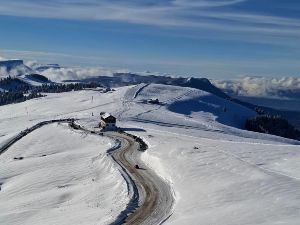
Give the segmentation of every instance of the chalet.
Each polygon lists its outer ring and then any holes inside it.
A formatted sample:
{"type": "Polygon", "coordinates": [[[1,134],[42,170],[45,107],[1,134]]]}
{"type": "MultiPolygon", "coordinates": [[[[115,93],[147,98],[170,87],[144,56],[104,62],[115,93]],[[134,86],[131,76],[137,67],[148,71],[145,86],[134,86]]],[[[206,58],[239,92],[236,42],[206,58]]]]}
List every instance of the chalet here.
{"type": "Polygon", "coordinates": [[[159,104],[160,103],[158,98],[152,98],[147,101],[147,102],[151,104],[159,104]]]}
{"type": "Polygon", "coordinates": [[[117,126],[116,128],[116,118],[110,114],[108,113],[100,113],[101,117],[101,119],[99,125],[101,129],[102,127],[102,130],[116,130],[117,126]]]}

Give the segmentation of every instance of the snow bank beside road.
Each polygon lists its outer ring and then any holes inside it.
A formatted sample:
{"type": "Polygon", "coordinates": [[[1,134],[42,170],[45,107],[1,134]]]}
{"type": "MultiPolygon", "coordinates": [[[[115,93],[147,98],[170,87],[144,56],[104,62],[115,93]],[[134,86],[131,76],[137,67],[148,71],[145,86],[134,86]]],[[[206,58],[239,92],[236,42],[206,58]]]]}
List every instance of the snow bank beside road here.
{"type": "Polygon", "coordinates": [[[297,225],[299,221],[300,189],[299,176],[300,148],[296,145],[289,145],[289,143],[299,144],[299,142],[269,135],[250,132],[235,128],[240,127],[241,121],[255,112],[210,94],[195,89],[151,84],[140,92],[136,99],[135,105],[131,106],[134,123],[132,125],[145,131],[131,130],[134,134],[147,140],[150,146],[146,153],[142,153],[142,159],[161,176],[171,184],[174,190],[176,203],[173,214],[165,223],[172,225],[190,224],[215,225],[233,225],[274,224],[297,225]],[[142,104],[142,99],[157,98],[165,104],[160,105],[142,104]],[[222,108],[226,104],[227,112],[222,112],[222,108]]]}
{"type": "Polygon", "coordinates": [[[1,181],[0,202],[6,204],[0,204],[0,224],[92,224],[96,222],[102,224],[108,224],[116,218],[128,201],[127,190],[126,184],[113,161],[106,156],[106,151],[110,146],[110,140],[106,138],[95,136],[87,136],[80,132],[75,132],[69,129],[67,125],[59,125],[56,124],[43,127],[31,133],[12,146],[9,150],[1,155],[0,160],[0,175],[1,181]]]}
{"type": "Polygon", "coordinates": [[[147,138],[152,147],[141,158],[159,174],[168,179],[174,188],[176,201],[173,214],[165,224],[175,225],[199,223],[205,225],[232,225],[273,224],[298,225],[300,216],[299,210],[300,198],[300,190],[299,173],[300,150],[298,146],[271,144],[263,144],[220,141],[217,135],[213,139],[195,138],[150,130],[142,136],[152,135],[147,138]]]}

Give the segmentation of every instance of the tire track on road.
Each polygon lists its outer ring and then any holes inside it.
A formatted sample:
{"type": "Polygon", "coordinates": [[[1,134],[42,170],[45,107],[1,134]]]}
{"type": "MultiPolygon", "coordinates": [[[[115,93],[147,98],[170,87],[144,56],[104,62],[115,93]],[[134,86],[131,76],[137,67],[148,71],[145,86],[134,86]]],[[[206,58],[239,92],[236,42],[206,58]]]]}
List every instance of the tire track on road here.
{"type": "MultiPolygon", "coordinates": [[[[172,214],[174,203],[174,197],[173,192],[169,184],[167,183],[153,171],[142,162],[140,158],[141,151],[139,151],[139,143],[125,133],[111,132],[106,132],[102,134],[120,143],[120,146],[114,147],[110,150],[108,152],[121,168],[121,172],[127,184],[132,186],[133,193],[129,193],[131,196],[129,203],[126,208],[125,208],[111,225],[119,225],[123,224],[130,225],[155,225],[164,223],[172,214]],[[139,165],[140,169],[136,169],[134,165],[139,165]]],[[[96,135],[93,132],[75,123],[76,129],[96,135]]]]}
{"type": "Polygon", "coordinates": [[[140,155],[142,152],[138,151],[139,145],[134,139],[124,134],[116,133],[112,132],[105,136],[117,139],[123,139],[123,147],[111,153],[114,157],[130,175],[138,190],[139,195],[139,207],[134,212],[129,214],[125,220],[120,224],[137,225],[143,224],[152,225],[161,224],[167,220],[171,216],[174,202],[173,192],[170,186],[153,171],[146,166],[140,159],[140,155]],[[139,165],[140,169],[133,168],[135,164],[139,165]]]}

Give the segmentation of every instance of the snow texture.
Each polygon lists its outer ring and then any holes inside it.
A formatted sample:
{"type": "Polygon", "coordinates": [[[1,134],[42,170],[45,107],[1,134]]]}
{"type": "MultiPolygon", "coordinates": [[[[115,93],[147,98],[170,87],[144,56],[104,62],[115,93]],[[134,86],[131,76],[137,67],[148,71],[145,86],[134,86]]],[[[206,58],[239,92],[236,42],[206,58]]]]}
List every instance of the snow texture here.
{"type": "MultiPolygon", "coordinates": [[[[144,162],[171,185],[176,200],[172,215],[164,224],[185,224],[222,225],[279,224],[294,225],[299,224],[300,216],[300,153],[299,142],[270,135],[250,132],[241,129],[246,118],[255,115],[253,111],[205,92],[190,88],[151,84],[147,86],[142,85],[119,88],[114,92],[102,93],[95,91],[84,91],[56,94],[50,94],[44,98],[31,100],[21,103],[0,107],[0,145],[25,128],[44,120],[58,118],[77,117],[84,126],[95,130],[100,118],[100,112],[108,112],[117,117],[117,124],[126,131],[142,138],[149,144],[149,149],[140,155],[144,162]],[[159,104],[149,104],[146,100],[159,98],[159,104]]],[[[105,154],[111,145],[109,140],[74,132],[63,125],[49,125],[38,130],[27,136],[0,156],[1,189],[0,194],[0,224],[105,224],[111,222],[126,206],[128,200],[126,183],[114,164],[105,154]],[[24,157],[24,160],[15,160],[14,157],[24,157]]]]}

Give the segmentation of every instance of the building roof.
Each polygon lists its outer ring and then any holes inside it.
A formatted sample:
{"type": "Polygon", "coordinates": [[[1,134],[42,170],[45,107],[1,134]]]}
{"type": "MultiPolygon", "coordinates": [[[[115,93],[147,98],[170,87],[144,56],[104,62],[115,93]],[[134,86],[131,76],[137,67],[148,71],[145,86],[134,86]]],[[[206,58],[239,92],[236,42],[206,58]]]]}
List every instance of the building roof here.
{"type": "Polygon", "coordinates": [[[106,112],[100,116],[104,119],[106,119],[110,117],[116,118],[110,114],[106,112]]]}

